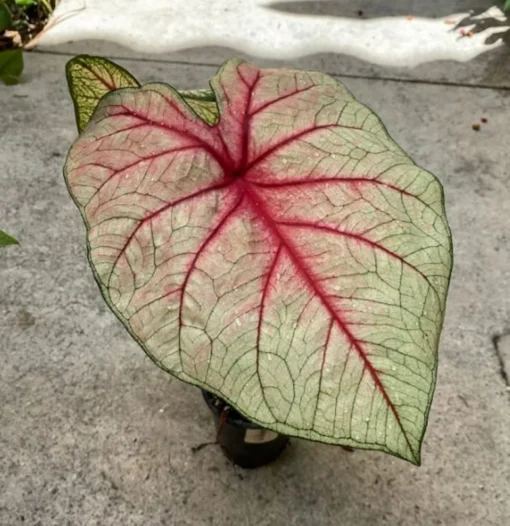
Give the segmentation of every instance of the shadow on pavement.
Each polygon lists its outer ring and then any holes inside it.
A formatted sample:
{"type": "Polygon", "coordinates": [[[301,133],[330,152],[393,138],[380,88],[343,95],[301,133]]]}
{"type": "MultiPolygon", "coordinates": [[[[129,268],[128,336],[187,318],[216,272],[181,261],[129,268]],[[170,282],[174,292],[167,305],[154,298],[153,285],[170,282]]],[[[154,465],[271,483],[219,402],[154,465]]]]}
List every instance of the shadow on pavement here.
{"type": "Polygon", "coordinates": [[[371,0],[310,0],[292,2],[276,1],[266,6],[280,12],[304,15],[327,16],[332,16],[369,19],[385,16],[405,16],[409,15],[434,18],[439,17],[445,17],[452,14],[472,11],[481,13],[493,6],[498,4],[498,0],[434,0],[430,1],[416,0],[388,0],[375,2],[371,0]]]}
{"type": "Polygon", "coordinates": [[[501,40],[505,45],[510,45],[510,35],[509,20],[502,20],[492,17],[481,19],[477,19],[476,17],[482,14],[485,10],[481,9],[482,10],[475,10],[471,11],[470,15],[461,20],[455,27],[455,29],[470,27],[470,31],[473,33],[480,33],[488,29],[500,27],[503,29],[502,30],[489,36],[485,41],[486,44],[493,44],[501,40]]]}

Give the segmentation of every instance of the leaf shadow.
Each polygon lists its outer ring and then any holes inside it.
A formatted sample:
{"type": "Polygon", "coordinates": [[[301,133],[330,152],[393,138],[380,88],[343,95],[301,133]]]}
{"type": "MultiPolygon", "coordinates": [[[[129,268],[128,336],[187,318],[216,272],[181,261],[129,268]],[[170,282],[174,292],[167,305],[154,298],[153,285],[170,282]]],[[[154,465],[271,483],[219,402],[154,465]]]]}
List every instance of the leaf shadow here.
{"type": "MultiPolygon", "coordinates": [[[[508,18],[501,20],[499,18],[493,17],[477,18],[485,12],[484,8],[477,10],[472,10],[469,15],[460,20],[454,28],[454,30],[457,30],[469,27],[472,34],[479,34],[489,29],[498,28],[502,28],[502,30],[494,33],[487,37],[485,41],[485,45],[492,45],[500,41],[509,46],[510,46],[510,22],[508,18]]],[[[468,37],[467,33],[464,38],[468,37]]]]}

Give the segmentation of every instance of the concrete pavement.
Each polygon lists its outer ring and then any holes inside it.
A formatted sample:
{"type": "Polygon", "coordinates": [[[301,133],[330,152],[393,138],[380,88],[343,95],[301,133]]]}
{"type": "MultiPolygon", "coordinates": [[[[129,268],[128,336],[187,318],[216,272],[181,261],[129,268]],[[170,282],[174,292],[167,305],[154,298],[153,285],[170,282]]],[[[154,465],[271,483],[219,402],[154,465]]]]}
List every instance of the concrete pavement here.
{"type": "MultiPolygon", "coordinates": [[[[342,79],[358,98],[378,112],[396,141],[420,164],[439,176],[445,187],[448,215],[454,236],[455,266],[440,350],[439,378],[420,469],[381,453],[363,452],[348,453],[340,448],[296,440],[277,463],[253,472],[232,467],[214,445],[194,453],[191,448],[214,437],[213,424],[197,390],[168,377],[148,360],[102,301],[85,258],[84,226],[63,182],[62,169],[65,154],[76,135],[73,111],[65,83],[64,66],[72,51],[129,57],[127,51],[97,43],[57,49],[60,54],[42,52],[26,55],[27,78],[24,84],[0,90],[0,226],[22,243],[0,251],[0,525],[68,525],[285,526],[289,525],[348,526],[501,526],[510,516],[510,393],[508,389],[508,337],[510,306],[509,286],[510,198],[508,147],[509,90],[480,88],[489,73],[477,71],[475,65],[434,64],[403,75],[399,81],[384,80],[393,72],[371,71],[367,65],[345,65],[340,57],[320,56],[293,61],[296,66],[350,74],[342,79]],[[468,68],[473,68],[467,87],[444,84],[444,80],[466,82],[468,68]],[[489,120],[478,133],[470,125],[484,116],[489,120]]],[[[201,50],[157,58],[157,62],[127,58],[118,61],[143,81],[164,80],[180,88],[205,87],[216,67],[229,53],[225,50],[201,50]]],[[[492,71],[504,71],[509,63],[501,61],[492,71]]],[[[497,81],[510,88],[509,77],[497,81]]]]}

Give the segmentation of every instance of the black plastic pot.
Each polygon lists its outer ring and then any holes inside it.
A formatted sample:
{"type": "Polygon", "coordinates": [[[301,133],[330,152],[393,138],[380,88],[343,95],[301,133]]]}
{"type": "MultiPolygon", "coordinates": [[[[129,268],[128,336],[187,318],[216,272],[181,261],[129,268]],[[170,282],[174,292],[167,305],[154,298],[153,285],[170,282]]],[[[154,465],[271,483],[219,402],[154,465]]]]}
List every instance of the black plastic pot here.
{"type": "Polygon", "coordinates": [[[240,467],[252,469],[268,464],[277,459],[289,442],[289,437],[265,429],[247,420],[220,398],[206,391],[202,391],[203,396],[206,403],[213,414],[215,420],[217,432],[217,440],[227,458],[240,467]]]}

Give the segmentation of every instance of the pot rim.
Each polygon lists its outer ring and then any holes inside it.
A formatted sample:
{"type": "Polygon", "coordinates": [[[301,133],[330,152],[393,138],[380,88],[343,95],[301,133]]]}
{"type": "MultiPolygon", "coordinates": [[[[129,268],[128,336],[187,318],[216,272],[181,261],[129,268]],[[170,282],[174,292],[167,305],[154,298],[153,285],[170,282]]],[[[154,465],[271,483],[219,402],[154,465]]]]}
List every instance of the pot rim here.
{"type": "MultiPolygon", "coordinates": [[[[220,417],[221,411],[212,402],[212,397],[218,398],[224,401],[226,405],[232,408],[232,409],[240,414],[239,411],[219,396],[213,393],[207,391],[201,388],[203,398],[209,408],[216,416],[220,417]]],[[[227,413],[226,421],[237,426],[242,427],[248,429],[264,429],[263,427],[247,420],[243,420],[236,418],[232,416],[227,413]]]]}

